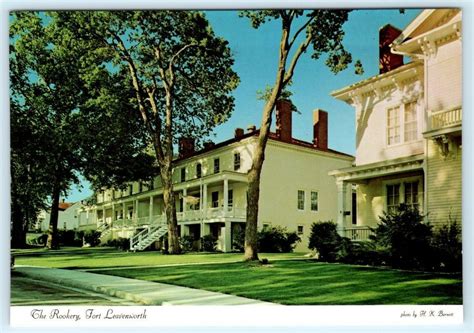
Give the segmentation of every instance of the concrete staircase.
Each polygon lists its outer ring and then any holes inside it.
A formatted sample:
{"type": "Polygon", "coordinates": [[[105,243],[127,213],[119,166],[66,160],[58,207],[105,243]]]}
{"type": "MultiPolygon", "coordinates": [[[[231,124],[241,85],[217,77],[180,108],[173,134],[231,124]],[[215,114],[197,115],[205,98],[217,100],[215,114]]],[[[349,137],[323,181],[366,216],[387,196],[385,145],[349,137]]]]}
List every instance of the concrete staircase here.
{"type": "Polygon", "coordinates": [[[104,223],[104,224],[99,225],[96,230],[101,233],[100,235],[100,239],[101,243],[105,243],[108,239],[112,232],[112,229],[110,224],[108,224],[104,223]]]}
{"type": "Polygon", "coordinates": [[[162,237],[167,234],[168,230],[168,225],[165,223],[161,223],[159,224],[154,224],[143,230],[137,234],[130,238],[130,250],[135,252],[136,251],[142,251],[149,247],[152,244],[158,240],[162,237]]]}

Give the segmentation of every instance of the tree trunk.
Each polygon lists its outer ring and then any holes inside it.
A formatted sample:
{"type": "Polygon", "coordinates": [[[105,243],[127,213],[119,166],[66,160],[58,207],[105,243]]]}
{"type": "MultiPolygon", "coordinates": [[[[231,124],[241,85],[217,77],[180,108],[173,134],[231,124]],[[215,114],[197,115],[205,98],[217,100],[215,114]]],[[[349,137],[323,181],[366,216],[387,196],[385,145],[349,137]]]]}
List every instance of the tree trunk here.
{"type": "Polygon", "coordinates": [[[257,239],[258,206],[259,201],[260,183],[259,179],[260,175],[257,169],[252,168],[248,175],[249,183],[248,187],[247,202],[247,221],[245,230],[244,259],[248,261],[255,261],[259,260],[258,256],[257,239]]]}
{"type": "Polygon", "coordinates": [[[53,184],[52,202],[50,218],[49,229],[46,247],[50,249],[59,249],[58,228],[59,205],[60,193],[60,188],[59,181],[56,181],[54,185],[53,184]]]}
{"type": "Polygon", "coordinates": [[[283,26],[282,37],[280,43],[279,62],[276,80],[271,93],[265,105],[262,116],[262,121],[254,153],[252,166],[248,174],[247,216],[245,235],[244,256],[244,260],[253,261],[258,260],[257,235],[258,215],[260,188],[260,178],[265,157],[265,151],[270,131],[273,110],[284,86],[285,66],[288,53],[288,41],[289,27],[285,22],[283,26]]]}
{"type": "Polygon", "coordinates": [[[167,168],[165,167],[161,173],[163,188],[164,207],[168,226],[168,254],[178,254],[182,252],[179,245],[179,240],[177,220],[175,195],[173,191],[172,176],[172,168],[167,168]]]}
{"type": "Polygon", "coordinates": [[[22,211],[19,203],[14,199],[12,203],[11,222],[11,248],[26,248],[26,221],[25,217],[22,211]]]}

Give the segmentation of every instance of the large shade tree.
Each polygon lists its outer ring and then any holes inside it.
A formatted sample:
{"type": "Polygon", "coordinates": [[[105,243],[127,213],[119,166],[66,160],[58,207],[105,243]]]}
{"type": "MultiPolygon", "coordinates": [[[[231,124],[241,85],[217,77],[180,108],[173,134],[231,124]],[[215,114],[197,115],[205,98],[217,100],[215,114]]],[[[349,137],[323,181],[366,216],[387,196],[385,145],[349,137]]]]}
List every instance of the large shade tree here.
{"type": "MultiPolygon", "coordinates": [[[[275,10],[241,11],[240,16],[249,18],[253,28],[257,29],[262,25],[270,21],[279,21],[281,32],[275,82],[265,96],[266,102],[263,109],[261,125],[253,157],[252,166],[248,174],[247,218],[245,234],[245,250],[244,259],[249,260],[258,260],[257,237],[258,206],[260,193],[260,178],[265,156],[265,150],[271,128],[272,115],[276,102],[292,81],[298,62],[305,53],[310,52],[312,59],[317,60],[324,56],[326,65],[335,74],[345,69],[352,61],[352,55],[344,48],[343,41],[344,34],[343,24],[348,20],[349,10],[285,10],[275,10]]],[[[356,61],[356,73],[362,73],[361,63],[356,61]]]]}
{"type": "Polygon", "coordinates": [[[133,102],[141,117],[145,132],[152,146],[162,181],[165,212],[168,225],[168,235],[169,253],[179,253],[176,201],[172,180],[174,149],[180,138],[202,138],[209,134],[214,126],[223,122],[229,117],[234,105],[234,100],[231,94],[238,84],[238,77],[232,69],[233,59],[227,41],[216,36],[202,13],[193,11],[128,11],[108,12],[97,11],[93,12],[60,12],[58,21],[63,29],[69,29],[75,37],[96,43],[96,48],[109,56],[106,62],[96,62],[113,73],[119,73],[122,78],[121,83],[124,91],[133,93],[133,102]]]}
{"type": "Polygon", "coordinates": [[[83,173],[96,187],[120,183],[126,180],[150,177],[149,173],[152,168],[135,168],[132,175],[119,167],[126,162],[141,165],[147,163],[151,166],[151,159],[143,152],[146,140],[137,135],[133,137],[124,133],[137,133],[138,116],[134,119],[128,99],[109,76],[102,76],[99,69],[89,62],[88,54],[94,51],[94,45],[76,40],[67,30],[59,29],[55,20],[55,13],[13,12],[11,16],[10,39],[11,148],[12,190],[12,246],[21,247],[25,245],[25,237],[29,222],[34,220],[38,211],[48,203],[51,208],[50,227],[47,246],[53,249],[59,248],[57,229],[59,196],[66,193],[70,185],[79,181],[78,174],[83,173]],[[119,107],[125,110],[119,117],[110,111],[119,107]],[[98,142],[108,154],[104,155],[96,149],[98,142]],[[104,91],[113,103],[109,104],[103,97],[104,91]],[[95,86],[105,87],[98,93],[95,86]]]}

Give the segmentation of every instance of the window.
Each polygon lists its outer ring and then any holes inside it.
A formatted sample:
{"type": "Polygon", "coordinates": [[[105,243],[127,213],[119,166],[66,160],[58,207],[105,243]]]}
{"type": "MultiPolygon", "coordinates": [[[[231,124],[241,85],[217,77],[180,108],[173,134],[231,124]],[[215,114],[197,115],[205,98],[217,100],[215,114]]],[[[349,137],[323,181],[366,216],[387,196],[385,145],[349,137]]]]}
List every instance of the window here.
{"type": "Polygon", "coordinates": [[[132,195],[133,193],[133,184],[129,184],[129,195],[132,195]]]}
{"type": "Polygon", "coordinates": [[[212,192],[211,195],[212,207],[215,208],[219,207],[219,192],[215,191],[216,192],[212,192]]]}
{"type": "Polygon", "coordinates": [[[318,211],[318,192],[312,191],[311,192],[311,211],[318,211]]]}
{"type": "Polygon", "coordinates": [[[305,192],[302,190],[298,190],[297,195],[297,204],[298,210],[304,210],[305,192]]]}
{"type": "Polygon", "coordinates": [[[234,171],[238,171],[240,168],[241,164],[241,160],[240,153],[235,153],[234,156],[234,171]]]}
{"type": "Polygon", "coordinates": [[[406,142],[413,141],[417,139],[417,121],[416,106],[416,102],[413,102],[405,104],[404,115],[404,141],[406,142]]]}
{"type": "Polygon", "coordinates": [[[196,176],[197,178],[201,178],[202,174],[202,167],[201,163],[198,163],[196,166],[196,176]]]}
{"type": "Polygon", "coordinates": [[[152,179],[149,183],[148,187],[149,187],[150,190],[153,190],[154,188],[154,180],[152,179]]]}
{"type": "Polygon", "coordinates": [[[388,109],[387,126],[387,144],[390,145],[400,143],[400,128],[399,115],[400,111],[399,107],[394,107],[396,108],[392,108],[388,109]]]}
{"type": "Polygon", "coordinates": [[[183,197],[180,197],[179,199],[178,212],[183,212],[184,204],[184,202],[183,197]]]}
{"type": "Polygon", "coordinates": [[[115,199],[116,198],[115,191],[116,190],[112,189],[112,199],[115,199]]]}
{"type": "Polygon", "coordinates": [[[400,184],[395,184],[391,185],[387,185],[386,190],[387,188],[387,211],[389,212],[393,212],[398,206],[400,202],[400,184]]]}
{"type": "Polygon", "coordinates": [[[231,189],[229,190],[228,191],[228,207],[232,207],[233,205],[233,190],[231,189]]]}
{"type": "Polygon", "coordinates": [[[139,182],[139,190],[138,190],[140,194],[143,190],[143,183],[141,182],[139,182]]]}
{"type": "Polygon", "coordinates": [[[186,168],[184,167],[180,169],[180,178],[181,182],[185,182],[186,180],[186,168]]]}
{"type": "Polygon", "coordinates": [[[394,107],[387,110],[387,145],[391,145],[418,140],[417,113],[417,100],[412,102],[407,103],[394,107]]]}
{"type": "Polygon", "coordinates": [[[298,235],[302,235],[304,232],[304,226],[302,225],[298,225],[297,228],[297,233],[298,235]]]}
{"type": "Polygon", "coordinates": [[[219,158],[215,158],[214,161],[214,173],[219,173],[220,171],[220,160],[219,158]]]}
{"type": "Polygon", "coordinates": [[[404,203],[407,205],[417,209],[419,208],[418,195],[418,181],[413,181],[415,182],[408,182],[404,183],[404,203]]]}

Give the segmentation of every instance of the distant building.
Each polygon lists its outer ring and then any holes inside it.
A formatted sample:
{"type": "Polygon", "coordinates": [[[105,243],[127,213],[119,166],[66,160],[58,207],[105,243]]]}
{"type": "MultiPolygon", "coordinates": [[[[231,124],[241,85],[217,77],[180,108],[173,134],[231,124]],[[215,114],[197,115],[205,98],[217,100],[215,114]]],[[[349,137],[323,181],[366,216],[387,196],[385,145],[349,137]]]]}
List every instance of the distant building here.
{"type": "Polygon", "coordinates": [[[462,12],[458,9],[432,9],[423,11],[402,31],[388,25],[380,29],[380,74],[333,92],[333,96],[352,105],[356,113],[356,151],[355,166],[336,170],[330,173],[334,176],[342,192],[348,184],[353,184],[356,190],[351,201],[344,200],[347,196],[339,195],[339,228],[344,235],[356,240],[368,238],[368,227],[376,225],[383,213],[402,203],[419,208],[434,226],[446,224],[451,217],[461,224],[462,182],[461,174],[462,164],[462,12]],[[357,215],[352,217],[342,214],[352,202],[356,203],[357,215]],[[403,56],[408,57],[411,61],[403,65],[403,56]]]}
{"type": "MultiPolygon", "coordinates": [[[[83,206],[81,202],[69,203],[71,202],[59,202],[58,229],[59,230],[77,230],[79,226],[78,212],[83,206]]],[[[49,230],[50,216],[50,211],[43,210],[39,213],[37,221],[36,229],[45,232],[49,230]]]]}
{"type": "MultiPolygon", "coordinates": [[[[296,250],[307,250],[310,227],[313,222],[337,219],[337,190],[334,178],[328,175],[329,170],[350,167],[353,161],[352,156],[328,148],[328,114],[320,109],[313,112],[313,142],[305,142],[292,137],[292,104],[283,100],[277,103],[277,128],[275,133],[271,133],[266,150],[266,157],[262,173],[258,225],[260,229],[266,226],[281,226],[298,233],[302,240],[296,250]]],[[[179,147],[179,158],[174,161],[173,181],[177,199],[177,217],[181,236],[189,235],[194,238],[197,247],[202,236],[211,234],[217,239],[218,249],[227,252],[232,250],[234,237],[238,229],[245,229],[247,197],[248,175],[256,145],[258,130],[251,125],[246,133],[242,128],[236,128],[234,138],[217,144],[207,142],[202,150],[195,151],[193,139],[181,140],[179,147]]],[[[119,237],[132,238],[132,250],[142,250],[165,235],[166,228],[160,177],[156,177],[151,184],[139,183],[128,184],[124,191],[108,189],[97,194],[97,204],[81,213],[80,226],[97,226],[103,233],[102,241],[119,237]]]]}

